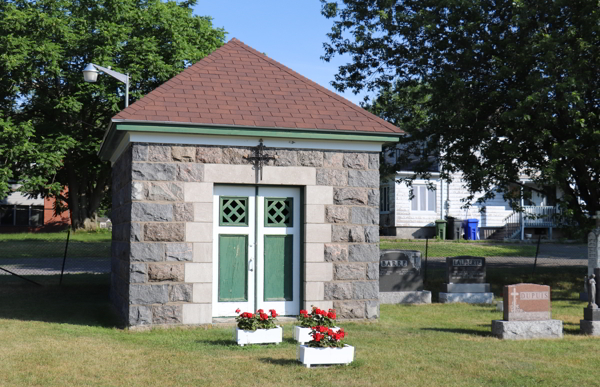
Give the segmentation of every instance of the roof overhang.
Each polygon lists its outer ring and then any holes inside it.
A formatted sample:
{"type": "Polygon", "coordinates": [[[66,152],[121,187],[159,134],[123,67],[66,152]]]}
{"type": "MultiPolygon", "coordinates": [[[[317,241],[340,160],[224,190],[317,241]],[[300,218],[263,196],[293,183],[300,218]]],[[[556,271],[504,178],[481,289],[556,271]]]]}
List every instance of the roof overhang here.
{"type": "Polygon", "coordinates": [[[159,133],[214,136],[258,137],[267,138],[299,139],[366,142],[383,144],[387,143],[398,142],[402,133],[365,132],[336,130],[332,131],[308,129],[272,128],[267,128],[244,126],[235,126],[166,122],[119,120],[113,119],[104,137],[98,154],[102,160],[110,160],[113,153],[119,146],[128,133],[159,133]]]}

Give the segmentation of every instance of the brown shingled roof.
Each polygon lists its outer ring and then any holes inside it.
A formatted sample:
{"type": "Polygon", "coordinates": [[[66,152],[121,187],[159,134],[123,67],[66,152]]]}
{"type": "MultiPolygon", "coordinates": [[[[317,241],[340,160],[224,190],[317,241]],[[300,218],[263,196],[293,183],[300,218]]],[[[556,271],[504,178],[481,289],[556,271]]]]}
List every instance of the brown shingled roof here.
{"type": "Polygon", "coordinates": [[[228,125],[251,127],[330,130],[365,132],[404,133],[400,129],[251,48],[234,37],[226,44],[166,82],[115,116],[114,120],[187,123],[192,124],[228,125]]]}

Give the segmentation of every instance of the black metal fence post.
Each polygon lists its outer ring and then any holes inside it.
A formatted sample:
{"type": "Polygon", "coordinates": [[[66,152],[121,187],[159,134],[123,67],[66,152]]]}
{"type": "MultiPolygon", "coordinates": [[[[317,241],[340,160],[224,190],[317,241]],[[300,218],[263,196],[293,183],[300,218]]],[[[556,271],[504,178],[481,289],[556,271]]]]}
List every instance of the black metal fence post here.
{"type": "Polygon", "coordinates": [[[426,283],[427,281],[427,275],[428,257],[428,238],[426,238],[426,242],[425,257],[425,265],[423,282],[426,283]]]}
{"type": "Polygon", "coordinates": [[[70,228],[68,231],[67,238],[66,242],[64,255],[61,272],[60,278],[59,285],[62,285],[62,283],[64,272],[67,255],[68,248],[70,236],[70,228]]]}
{"type": "Polygon", "coordinates": [[[535,258],[534,262],[532,275],[536,274],[535,273],[537,262],[538,255],[540,246],[541,238],[541,233],[538,238],[538,240],[536,250],[535,258]]]}

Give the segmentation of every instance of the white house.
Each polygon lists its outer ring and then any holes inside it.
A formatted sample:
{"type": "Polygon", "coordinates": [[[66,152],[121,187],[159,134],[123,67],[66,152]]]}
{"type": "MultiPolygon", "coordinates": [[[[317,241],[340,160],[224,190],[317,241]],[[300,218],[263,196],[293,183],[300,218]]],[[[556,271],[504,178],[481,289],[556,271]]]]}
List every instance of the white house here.
{"type": "MultiPolygon", "coordinates": [[[[524,203],[525,214],[515,213],[507,201],[503,199],[501,193],[481,204],[476,202],[484,193],[476,194],[471,205],[467,210],[463,200],[469,196],[460,174],[453,174],[451,183],[441,179],[438,170],[433,170],[429,181],[423,180],[414,180],[412,187],[414,195],[411,200],[410,189],[404,182],[398,182],[399,178],[413,176],[413,171],[397,171],[394,180],[381,181],[380,225],[383,234],[405,239],[435,237],[435,221],[449,217],[461,219],[477,219],[480,239],[501,239],[508,238],[521,239],[540,234],[552,238],[552,229],[557,226],[553,223],[556,199],[560,194],[556,189],[540,189],[526,176],[521,177],[521,183],[528,189],[532,189],[531,199],[524,203]]],[[[394,152],[384,152],[385,162],[392,164],[396,162],[394,152]]]]}

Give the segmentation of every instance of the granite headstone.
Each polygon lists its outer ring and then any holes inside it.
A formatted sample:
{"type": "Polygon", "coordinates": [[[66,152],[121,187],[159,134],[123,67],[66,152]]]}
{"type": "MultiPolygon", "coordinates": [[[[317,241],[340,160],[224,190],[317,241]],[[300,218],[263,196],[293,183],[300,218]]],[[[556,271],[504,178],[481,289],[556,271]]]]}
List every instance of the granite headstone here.
{"type": "Polygon", "coordinates": [[[419,291],[423,291],[423,279],[421,267],[421,253],[418,251],[402,250],[404,251],[382,251],[380,255],[379,280],[379,286],[380,292],[396,292],[419,291]]]}
{"type": "Polygon", "coordinates": [[[446,258],[446,283],[485,283],[486,275],[486,267],[485,258],[481,257],[465,256],[459,256],[455,257],[446,258]]]}
{"type": "Polygon", "coordinates": [[[504,321],[534,321],[551,320],[550,287],[545,285],[529,284],[517,284],[513,285],[508,285],[504,287],[504,321]]]}

